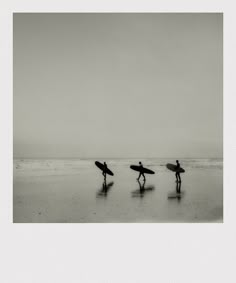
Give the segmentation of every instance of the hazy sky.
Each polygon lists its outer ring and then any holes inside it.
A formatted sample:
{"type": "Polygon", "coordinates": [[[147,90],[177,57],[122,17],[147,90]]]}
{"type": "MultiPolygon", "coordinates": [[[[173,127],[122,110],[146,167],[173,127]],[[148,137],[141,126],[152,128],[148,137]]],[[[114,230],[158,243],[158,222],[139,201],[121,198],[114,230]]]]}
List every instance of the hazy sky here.
{"type": "Polygon", "coordinates": [[[222,157],[223,148],[223,14],[154,14],[14,14],[14,51],[14,157],[20,157],[195,157],[222,157]]]}

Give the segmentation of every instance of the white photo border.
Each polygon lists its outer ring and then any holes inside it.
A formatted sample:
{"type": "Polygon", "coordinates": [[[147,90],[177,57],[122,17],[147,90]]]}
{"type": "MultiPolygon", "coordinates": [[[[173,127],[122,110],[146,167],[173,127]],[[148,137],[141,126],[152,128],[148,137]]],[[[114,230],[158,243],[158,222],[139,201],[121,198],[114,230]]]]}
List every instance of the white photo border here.
{"type": "Polygon", "coordinates": [[[1,130],[0,149],[1,190],[0,202],[1,248],[2,270],[0,276],[0,281],[5,283],[59,283],[63,282],[100,283],[109,282],[113,283],[174,282],[202,282],[236,282],[236,276],[234,271],[235,253],[235,191],[234,172],[236,156],[235,111],[236,100],[234,95],[235,33],[236,19],[233,5],[228,1],[179,1],[175,0],[149,1],[68,1],[45,0],[37,1],[15,1],[1,2],[1,23],[0,27],[1,39],[1,45],[0,126],[1,130]],[[211,12],[224,13],[224,223],[206,224],[79,224],[12,224],[13,194],[12,162],[13,154],[13,97],[12,42],[13,16],[14,12],[160,12],[211,12]]]}

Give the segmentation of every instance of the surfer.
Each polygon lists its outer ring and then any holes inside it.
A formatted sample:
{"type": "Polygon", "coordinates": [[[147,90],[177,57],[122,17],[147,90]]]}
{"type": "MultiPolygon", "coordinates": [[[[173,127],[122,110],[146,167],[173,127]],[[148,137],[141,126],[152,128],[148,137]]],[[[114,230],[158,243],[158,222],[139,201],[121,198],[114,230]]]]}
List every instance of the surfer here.
{"type": "Polygon", "coordinates": [[[176,166],[176,175],[175,173],[176,178],[176,182],[180,182],[181,183],[180,173],[179,173],[178,169],[180,169],[180,164],[178,160],[176,160],[177,165],[176,166]]]}
{"type": "Polygon", "coordinates": [[[107,165],[105,161],[104,163],[104,168],[102,172],[102,174],[104,177],[104,181],[106,181],[106,177],[107,165]]]}
{"type": "Polygon", "coordinates": [[[143,166],[141,162],[139,160],[140,173],[138,179],[137,177],[138,182],[140,178],[142,175],[143,177],[144,182],[146,180],[145,176],[143,172],[143,166]]]}
{"type": "Polygon", "coordinates": [[[106,162],[102,163],[98,161],[95,161],[95,165],[102,171],[102,175],[104,176],[104,181],[106,181],[106,178],[107,174],[112,176],[114,175],[112,171],[108,169],[106,162]]]}

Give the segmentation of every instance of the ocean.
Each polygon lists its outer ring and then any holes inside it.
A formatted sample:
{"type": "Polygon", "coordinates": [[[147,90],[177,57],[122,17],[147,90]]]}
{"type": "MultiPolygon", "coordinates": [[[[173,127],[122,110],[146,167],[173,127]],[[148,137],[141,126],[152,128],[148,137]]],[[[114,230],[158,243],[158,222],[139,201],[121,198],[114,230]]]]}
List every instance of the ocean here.
{"type": "Polygon", "coordinates": [[[107,176],[107,181],[104,185],[102,173],[94,164],[96,159],[14,159],[13,168],[13,221],[20,223],[121,223],[155,223],[166,222],[170,223],[183,222],[223,222],[223,159],[180,159],[181,167],[185,168],[185,173],[181,174],[182,182],[180,187],[175,181],[175,174],[166,168],[166,163],[175,163],[175,158],[150,158],[148,159],[100,159],[101,162],[106,161],[108,168],[113,171],[114,176],[107,176]],[[140,182],[137,182],[138,173],[128,168],[132,164],[138,164],[139,160],[143,162],[143,166],[155,171],[155,175],[146,175],[146,183],[140,177],[140,182]]]}

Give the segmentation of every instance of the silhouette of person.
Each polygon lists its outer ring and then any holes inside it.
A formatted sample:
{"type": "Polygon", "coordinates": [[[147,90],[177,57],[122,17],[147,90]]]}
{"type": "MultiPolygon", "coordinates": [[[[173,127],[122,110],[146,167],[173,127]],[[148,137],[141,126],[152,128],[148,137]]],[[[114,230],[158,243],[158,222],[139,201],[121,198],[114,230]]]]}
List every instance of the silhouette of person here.
{"type": "Polygon", "coordinates": [[[177,166],[176,164],[176,169],[177,171],[175,175],[176,177],[176,182],[181,182],[180,172],[179,174],[178,169],[180,168],[180,164],[178,160],[176,160],[177,166]]]}
{"type": "Polygon", "coordinates": [[[106,181],[106,175],[107,165],[105,161],[104,163],[104,168],[102,172],[102,174],[104,177],[104,181],[106,181]]]}
{"type": "Polygon", "coordinates": [[[145,176],[143,172],[143,166],[141,162],[139,160],[140,173],[138,178],[136,179],[139,180],[142,175],[143,177],[144,182],[146,180],[145,176]]]}

